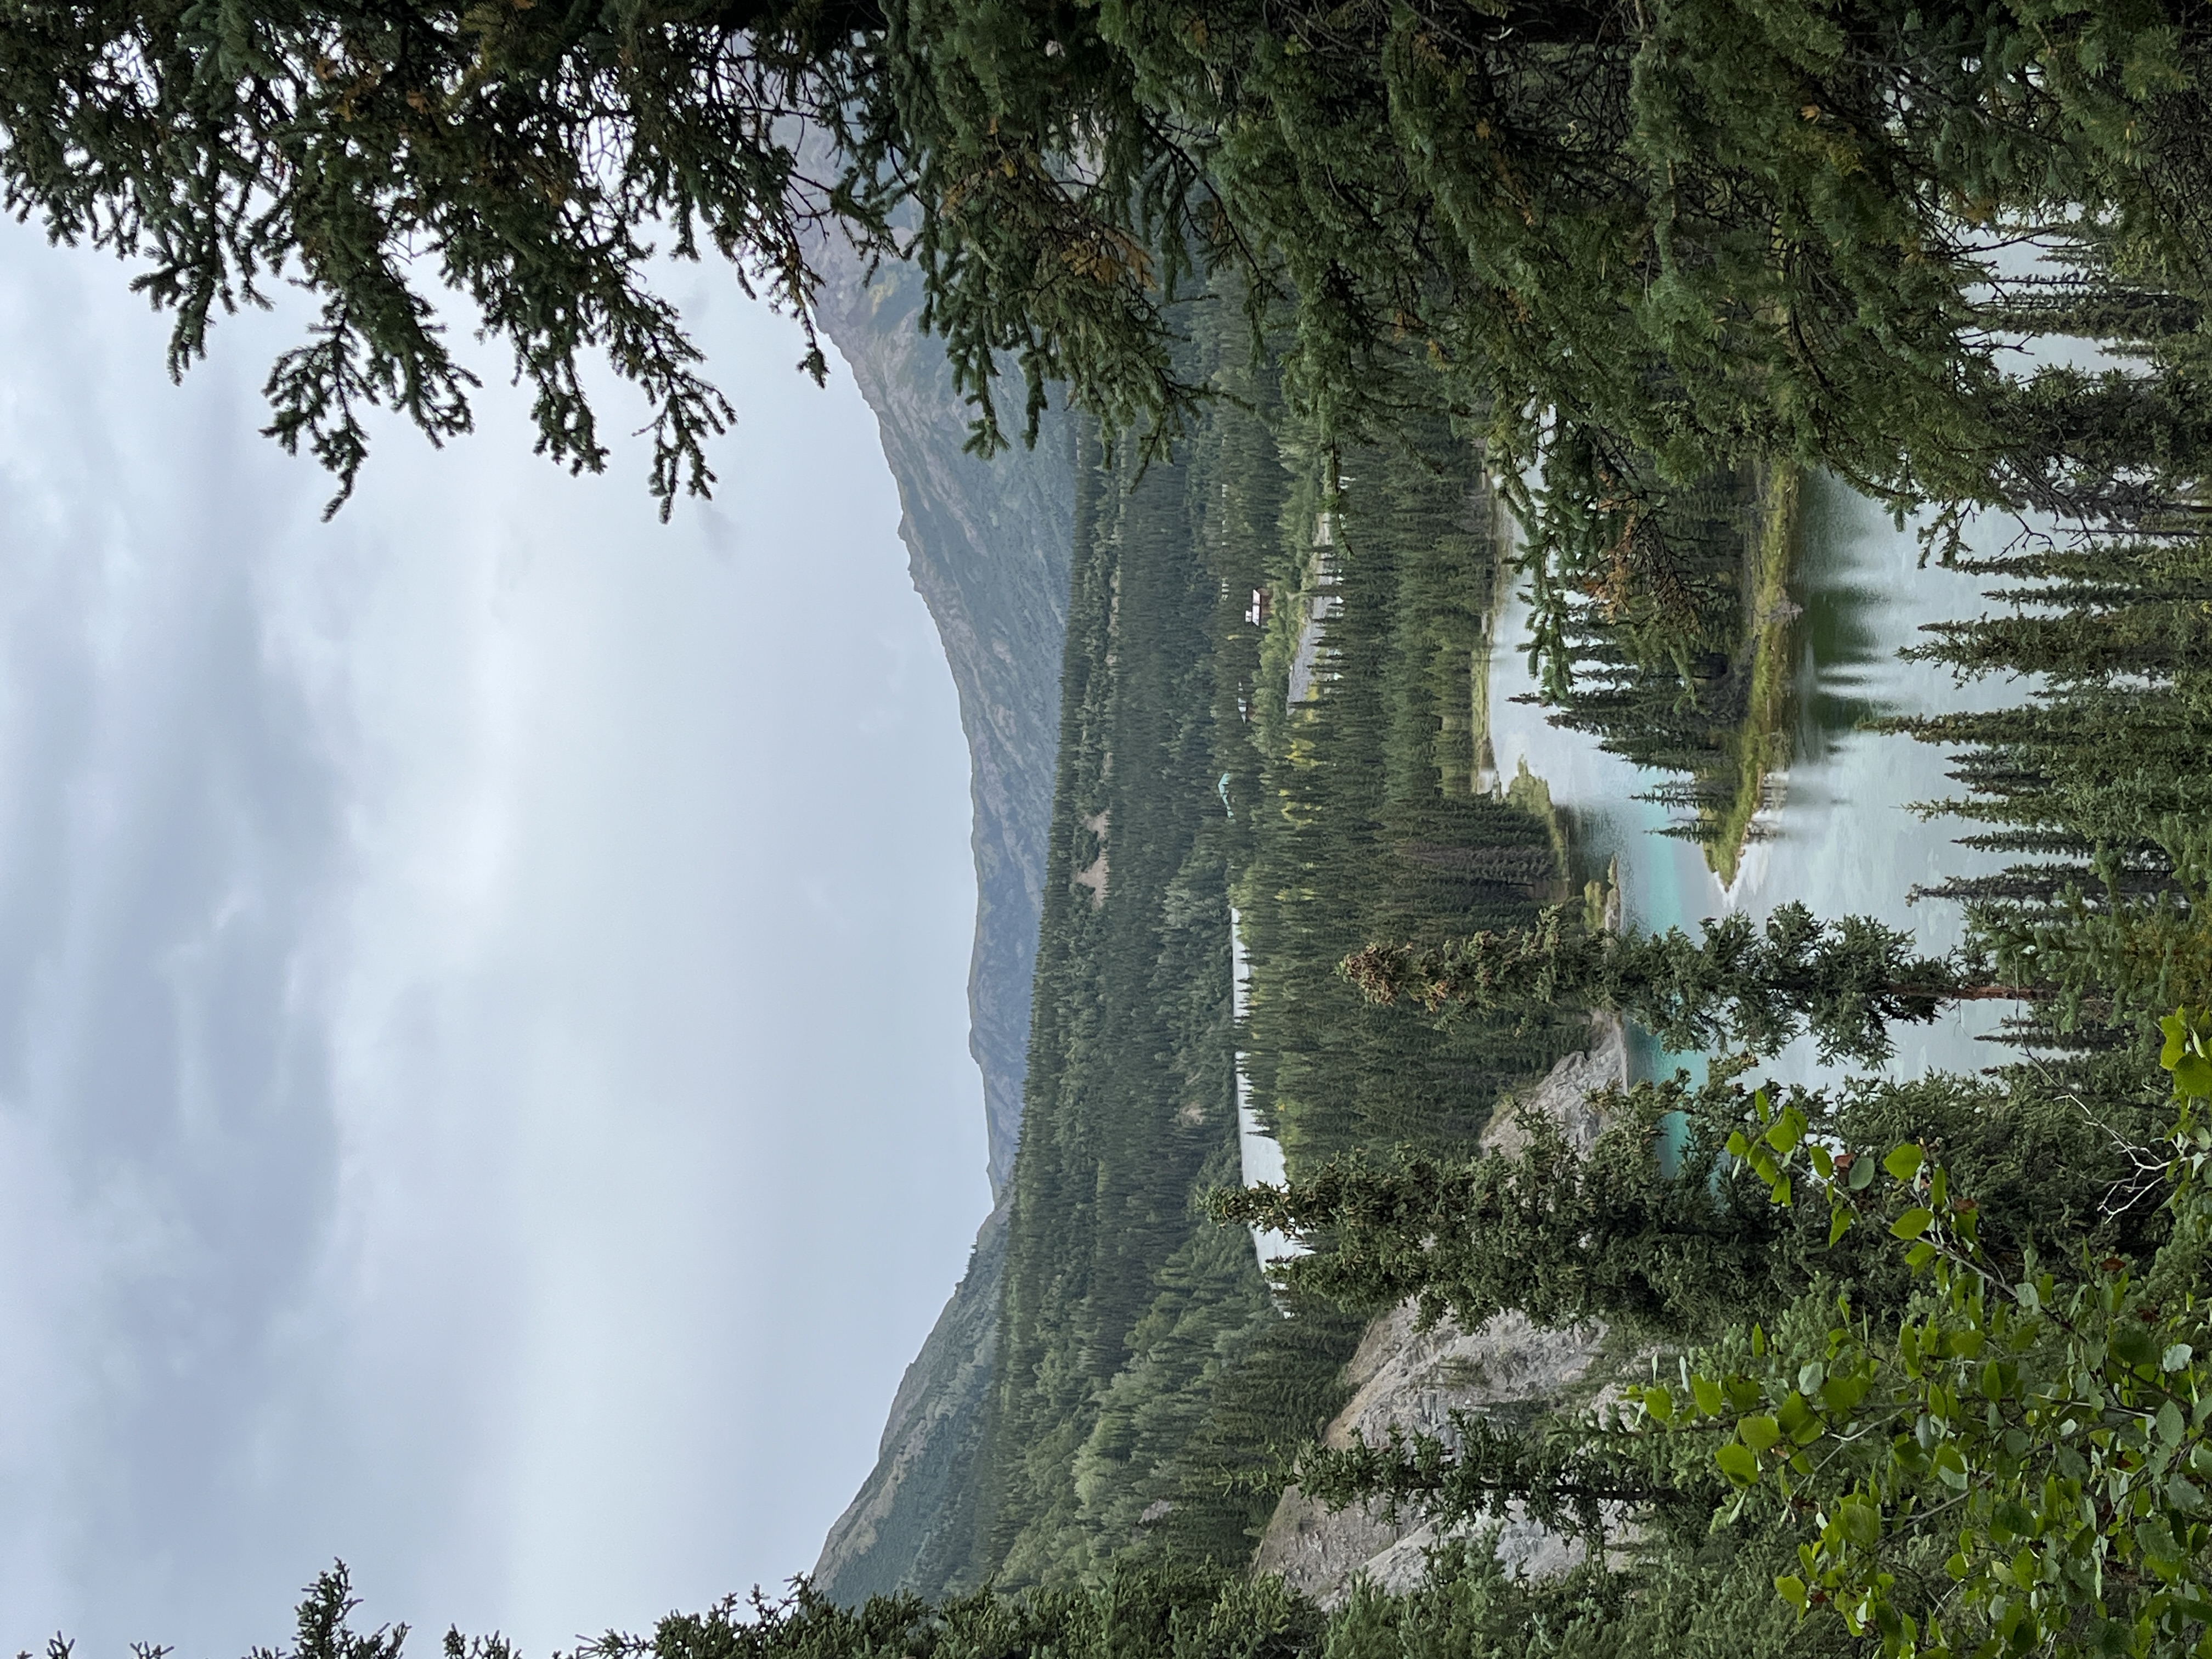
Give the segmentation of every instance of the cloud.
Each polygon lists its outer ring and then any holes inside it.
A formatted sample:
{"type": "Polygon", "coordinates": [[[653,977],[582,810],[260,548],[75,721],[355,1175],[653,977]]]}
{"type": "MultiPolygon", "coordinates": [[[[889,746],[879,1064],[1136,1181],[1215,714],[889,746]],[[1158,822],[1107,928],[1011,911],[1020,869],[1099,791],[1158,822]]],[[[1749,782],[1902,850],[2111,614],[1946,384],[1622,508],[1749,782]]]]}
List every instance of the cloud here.
{"type": "Polygon", "coordinates": [[[984,1199],[980,1091],[964,1048],[964,976],[974,902],[964,765],[951,687],[894,537],[896,503],[858,397],[799,381],[781,324],[702,286],[691,306],[749,416],[728,449],[718,506],[655,526],[633,453],[606,480],[568,480],[532,458],[511,398],[488,400],[484,435],[441,451],[388,434],[354,507],[320,527],[323,480],[256,437],[252,386],[277,337],[258,319],[230,327],[180,392],[160,378],[160,333],[109,267],[9,228],[0,247],[0,1641],[12,1650],[67,1625],[96,1653],[141,1638],[218,1655],[282,1636],[297,1585],[333,1554],[349,1559],[376,1617],[508,1629],[532,1650],[800,1569],[866,1468],[890,1391],[962,1263],[984,1199]]]}

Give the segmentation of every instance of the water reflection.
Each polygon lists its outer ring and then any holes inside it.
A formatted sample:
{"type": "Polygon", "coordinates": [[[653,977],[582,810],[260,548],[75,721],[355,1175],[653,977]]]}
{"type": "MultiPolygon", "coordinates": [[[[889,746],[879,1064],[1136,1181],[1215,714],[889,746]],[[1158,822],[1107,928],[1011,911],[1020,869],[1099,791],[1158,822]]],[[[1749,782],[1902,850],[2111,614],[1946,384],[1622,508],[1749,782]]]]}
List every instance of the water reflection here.
{"type": "MultiPolygon", "coordinates": [[[[1549,726],[1540,708],[1513,700],[1534,690],[1526,664],[1527,605],[1519,594],[1500,616],[1491,671],[1492,738],[1500,771],[1509,777],[1522,761],[1549,783],[1554,801],[1572,813],[1587,876],[1617,864],[1627,921],[1647,929],[1684,927],[1737,908],[1761,918],[1783,902],[1802,901],[1820,915],[1865,914],[1916,932],[1923,948],[1940,951],[1960,943],[1960,917],[1954,904],[1910,902],[1912,887],[1998,868],[2000,857],[1956,845],[1966,827],[1913,809],[1953,793],[1942,750],[1864,728],[1878,715],[2012,704],[2022,695],[2017,684],[1955,684],[1948,668],[1897,656],[1927,622],[1979,615],[1988,608],[1973,579],[1933,563],[1923,568],[1911,527],[1900,532],[1878,507],[1838,484],[1821,479],[1808,485],[1802,553],[1790,587],[1800,607],[1795,759],[1759,819],[1734,884],[1723,890],[1695,845],[1656,833],[1668,823],[1663,806],[1634,799],[1662,780],[1600,750],[1591,737],[1549,726]]],[[[1987,1066],[1999,1056],[1980,1036],[1996,1030],[2003,1005],[1975,1004],[1949,1012],[1932,1026],[1900,1030],[1892,1075],[1987,1066]]],[[[1811,1081],[1822,1074],[1805,1040],[1778,1057],[1774,1075],[1811,1081]]],[[[2016,526],[2008,520],[1982,526],[1973,550],[1996,551],[2016,526]]],[[[1645,1046],[1641,1060],[1647,1068],[1680,1063],[1645,1046]]]]}
{"type": "Polygon", "coordinates": [[[1834,739],[1874,719],[1902,712],[1883,702],[1879,681],[1882,659],[1889,653],[1879,632],[1881,590],[1863,573],[1854,556],[1863,538],[1862,499],[1830,479],[1812,480],[1802,492],[1798,556],[1792,585],[1802,611],[1795,630],[1797,657],[1793,756],[1809,769],[1826,763],[1834,739]]]}

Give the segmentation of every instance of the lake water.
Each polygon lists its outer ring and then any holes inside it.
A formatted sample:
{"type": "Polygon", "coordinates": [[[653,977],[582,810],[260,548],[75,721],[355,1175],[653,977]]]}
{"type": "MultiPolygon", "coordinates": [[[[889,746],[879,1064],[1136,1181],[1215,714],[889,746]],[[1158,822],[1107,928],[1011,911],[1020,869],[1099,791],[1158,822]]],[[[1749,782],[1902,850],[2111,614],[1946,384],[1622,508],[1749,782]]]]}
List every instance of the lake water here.
{"type": "MultiPolygon", "coordinates": [[[[1829,479],[1807,484],[1790,598],[1804,610],[1793,632],[1796,661],[1793,758],[1730,886],[1723,888],[1696,844],[1656,833],[1670,821],[1664,805],[1637,799],[1662,779],[1601,749],[1593,735],[1552,726],[1540,706],[1514,700],[1534,691],[1526,653],[1528,606],[1518,595],[1500,615],[1490,680],[1491,736],[1500,775],[1510,777],[1523,760],[1570,816],[1586,868],[1617,868],[1626,925],[1657,931],[1742,908],[1757,919],[1795,899],[1824,917],[1864,915],[1914,932],[1923,951],[1954,949],[1963,938],[1959,907],[1941,900],[1912,901],[1912,889],[1999,867],[2007,859],[1955,844],[1970,826],[1913,809],[1954,793],[1945,750],[1863,729],[1869,720],[1888,715],[2010,705],[2023,688],[1999,679],[1959,684],[1947,668],[1898,656],[1928,622],[1978,616],[1990,609],[1978,579],[1920,559],[1919,541],[1871,502],[1829,479]]],[[[1972,1070],[1995,1063],[2002,1051],[1984,1038],[1999,1026],[2005,1004],[1958,1004],[1930,1025],[1897,1028],[1888,1074],[1903,1079],[1934,1070],[1972,1070]]],[[[1283,1180],[1282,1152],[1250,1111],[1240,1075],[1238,1116],[1246,1182],[1283,1180]]],[[[1802,1038],[1761,1073],[1784,1081],[1818,1081],[1828,1075],[1802,1038]]],[[[1680,1066],[1701,1073],[1702,1056],[1666,1055],[1647,1040],[1635,1049],[1641,1075],[1680,1066]]],[[[1992,517],[1968,538],[1972,552],[1995,552],[2018,527],[1992,517]]],[[[1263,1262],[1291,1247],[1278,1235],[1255,1236],[1263,1262]]],[[[1245,969],[1240,942],[1237,953],[1238,1013],[1242,1016],[1245,969]]]]}
{"type": "MultiPolygon", "coordinates": [[[[1280,1145],[1261,1124],[1249,1100],[1249,1086],[1240,1052],[1236,1081],[1241,1176],[1244,1185],[1281,1184],[1286,1178],[1285,1159],[1280,1145]]],[[[1241,919],[1231,907],[1234,1013],[1240,1030],[1245,1015],[1249,989],[1249,965],[1241,934],[1241,919]]],[[[1249,1228],[1261,1266],[1304,1252],[1304,1247],[1282,1232],[1255,1227],[1249,1228]]]]}
{"type": "MultiPolygon", "coordinates": [[[[1510,777],[1522,761],[1548,783],[1555,803],[1568,810],[1590,864],[1617,860],[1626,924],[1661,931],[1741,908],[1758,918],[1795,899],[1824,917],[1862,914],[1914,932],[1925,951],[1952,949],[1963,936],[1958,906],[1939,900],[1911,901],[1912,889],[1997,867],[2006,860],[1955,844],[1968,827],[1954,818],[1923,817],[1913,806],[1955,793],[1944,750],[1863,728],[1872,717],[2014,703],[2022,689],[2000,681],[1957,684],[1946,667],[1898,657],[1925,623],[1983,614],[1982,580],[1920,559],[1919,542],[1870,502],[1827,479],[1808,482],[1791,597],[1804,610],[1796,626],[1796,690],[1793,760],[1730,887],[1723,888],[1696,844],[1655,833],[1668,822],[1666,807],[1634,799],[1660,779],[1601,750],[1592,736],[1550,726],[1540,708],[1513,700],[1534,690],[1525,653],[1527,606],[1517,598],[1501,616],[1491,682],[1492,736],[1500,772],[1510,777]]],[[[1997,1053],[1982,1036],[1997,1028],[2004,1004],[1961,1004],[1931,1025],[1896,1029],[1893,1076],[1988,1066],[1997,1053]]],[[[1778,1057],[1772,1076],[1808,1081],[1821,1074],[1807,1038],[1778,1057]]],[[[2015,529],[2008,520],[1979,524],[1972,548],[1993,552],[2015,529]]],[[[1685,1063],[1645,1045],[1643,1069],[1685,1063]]]]}

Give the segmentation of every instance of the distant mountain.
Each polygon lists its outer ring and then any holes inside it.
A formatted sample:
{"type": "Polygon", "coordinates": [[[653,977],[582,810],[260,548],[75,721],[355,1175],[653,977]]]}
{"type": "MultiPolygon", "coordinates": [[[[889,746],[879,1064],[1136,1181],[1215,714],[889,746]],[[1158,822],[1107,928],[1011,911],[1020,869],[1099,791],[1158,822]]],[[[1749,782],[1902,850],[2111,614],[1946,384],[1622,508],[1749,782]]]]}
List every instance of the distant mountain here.
{"type": "Polygon", "coordinates": [[[921,279],[910,265],[884,265],[871,283],[848,248],[824,252],[821,320],[876,416],[904,512],[900,528],[914,581],[939,628],[957,688],[971,756],[979,915],[970,975],[971,1049],[984,1075],[992,1192],[1004,1189],[1018,1136],[1041,894],[1054,787],[1061,653],[1066,624],[1073,514],[1073,436],[1064,414],[1049,412],[1033,450],[1017,446],[988,462],[963,452],[969,421],[938,340],[920,334],[921,279]]]}
{"type": "Polygon", "coordinates": [[[830,1534],[814,1574],[818,1587],[842,1601],[907,1585],[935,1590],[973,1523],[964,1507],[996,1346],[1009,1176],[1019,1134],[1040,906],[1054,786],[1074,498],[1071,427],[1058,410],[1047,416],[1037,445],[983,461],[963,451],[969,421],[937,341],[919,334],[920,279],[910,267],[884,265],[871,282],[847,248],[817,249],[824,279],[820,319],[878,421],[885,457],[900,490],[910,572],[945,642],[971,756],[979,915],[969,978],[970,1047],[984,1081],[990,1184],[997,1206],[981,1228],[969,1267],[895,1396],[874,1471],[830,1534]]]}

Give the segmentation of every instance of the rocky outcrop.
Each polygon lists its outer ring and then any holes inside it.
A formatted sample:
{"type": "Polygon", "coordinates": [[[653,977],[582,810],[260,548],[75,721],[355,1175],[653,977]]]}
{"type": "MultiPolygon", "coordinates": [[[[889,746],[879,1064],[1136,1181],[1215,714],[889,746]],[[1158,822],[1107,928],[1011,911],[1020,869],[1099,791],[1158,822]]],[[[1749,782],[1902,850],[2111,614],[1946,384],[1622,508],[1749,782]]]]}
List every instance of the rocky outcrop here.
{"type": "Polygon", "coordinates": [[[1562,1057],[1547,1076],[1521,1096],[1513,1110],[1497,1112],[1480,1139],[1483,1150],[1510,1155],[1525,1149],[1529,1139],[1524,1121],[1532,1114],[1555,1123],[1577,1153],[1588,1154],[1605,1127],[1592,1097],[1608,1089],[1626,1086],[1630,1071],[1625,1026],[1616,1016],[1597,1021],[1589,1048],[1562,1057]]]}
{"type": "MultiPolygon", "coordinates": [[[[1560,1330],[1541,1330],[1516,1312],[1497,1316],[1469,1332],[1448,1318],[1425,1332],[1420,1329],[1411,1301],[1375,1319],[1344,1373],[1354,1395],[1323,1433],[1325,1444],[1386,1442],[1392,1428],[1451,1439],[1454,1411],[1522,1418],[1552,1410],[1595,1386],[1606,1330],[1595,1323],[1560,1330]]],[[[1261,1540],[1255,1565],[1329,1605],[1340,1599],[1355,1574],[1392,1591],[1408,1589],[1419,1579],[1438,1534],[1415,1516],[1394,1522],[1362,1506],[1330,1512],[1293,1486],[1285,1492],[1261,1540]]],[[[1578,1150],[1587,1152],[1604,1127],[1591,1096],[1627,1081],[1626,1039],[1618,1020],[1599,1024],[1589,1049],[1565,1058],[1522,1097],[1515,1113],[1501,1112],[1482,1138],[1486,1150],[1510,1153],[1527,1144],[1528,1115],[1549,1116],[1578,1150]]],[[[1496,1547],[1508,1570],[1538,1577],[1565,1571],[1581,1559],[1583,1546],[1516,1514],[1499,1528],[1496,1547]]]]}
{"type": "Polygon", "coordinates": [[[998,1206],[981,1226],[968,1270],[897,1390],[872,1474],[830,1534],[813,1575],[818,1588],[843,1601],[904,1587],[939,1589],[972,1523],[965,1506],[995,1352],[1009,1176],[1019,1133],[1031,991],[1054,784],[1073,510],[1073,455],[1065,417],[1048,416],[1035,449],[1018,447],[988,462],[963,452],[969,422],[938,342],[919,334],[920,284],[910,267],[885,265],[872,277],[842,245],[817,246],[821,323],[877,417],[885,458],[899,489],[910,574],[938,628],[956,686],[970,757],[978,913],[969,975],[970,1048],[981,1073],[988,1139],[988,1176],[998,1206]]]}
{"type": "MultiPolygon", "coordinates": [[[[1536,1328],[1518,1313],[1498,1316],[1471,1333],[1447,1319],[1426,1332],[1419,1331],[1411,1302],[1380,1316],[1370,1327],[1346,1372],[1355,1396],[1325,1431],[1324,1443],[1342,1448],[1356,1439],[1383,1443],[1392,1428],[1451,1439],[1454,1411],[1524,1415],[1552,1408],[1588,1377],[1601,1352],[1604,1328],[1595,1324],[1555,1331],[1536,1328]]],[[[1411,1516],[1394,1523],[1363,1507],[1330,1512],[1293,1486],[1285,1492],[1261,1539],[1255,1564],[1259,1571],[1281,1573],[1295,1588],[1333,1605],[1356,1573],[1393,1590],[1408,1588],[1419,1577],[1427,1550],[1437,1540],[1434,1528],[1411,1516]]],[[[1501,1528],[1497,1547],[1509,1570],[1539,1575],[1564,1571],[1580,1559],[1580,1545],[1516,1516],[1501,1528]]]]}

